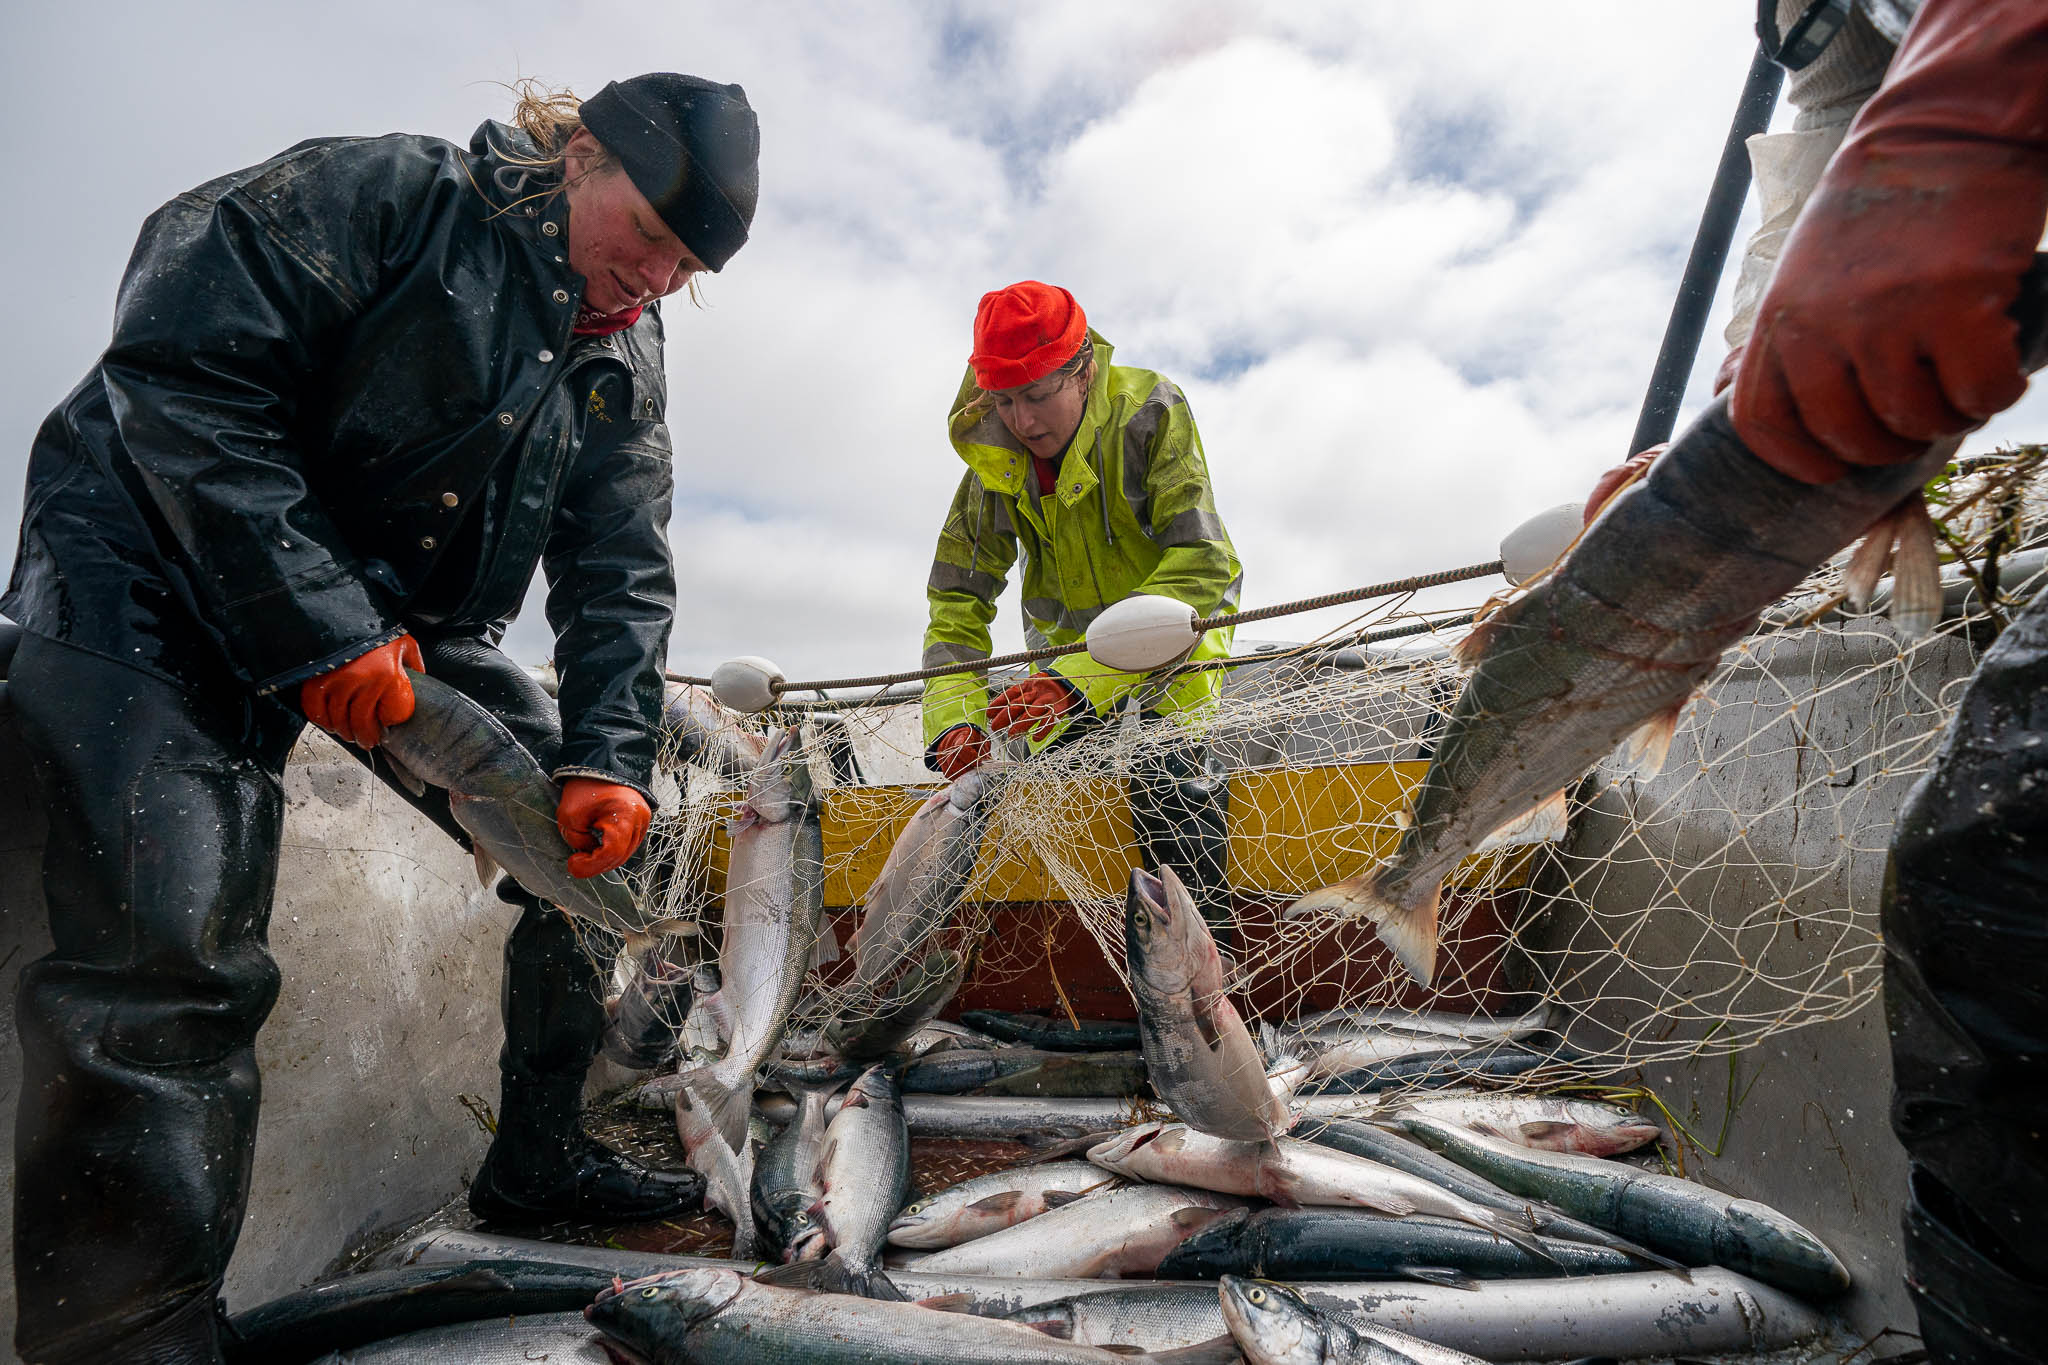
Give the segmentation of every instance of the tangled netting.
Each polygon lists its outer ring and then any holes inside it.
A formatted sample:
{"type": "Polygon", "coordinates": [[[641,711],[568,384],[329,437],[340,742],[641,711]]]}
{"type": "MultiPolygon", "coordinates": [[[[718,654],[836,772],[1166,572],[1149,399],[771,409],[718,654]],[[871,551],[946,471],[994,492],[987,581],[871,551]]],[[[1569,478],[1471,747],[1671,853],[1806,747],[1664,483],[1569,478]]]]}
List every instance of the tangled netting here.
{"type": "MultiPolygon", "coordinates": [[[[1521,1079],[1530,1084],[1613,1076],[1646,1063],[1743,1051],[1768,1035],[1859,1011],[1879,990],[1878,884],[1893,817],[1914,777],[1926,770],[1976,655],[2036,589],[2045,553],[2028,547],[2041,447],[1975,460],[1929,490],[1946,553],[1950,608],[1932,637],[1908,643],[1882,614],[1883,592],[1868,614],[1844,607],[1842,564],[1824,567],[1730,655],[1686,715],[1662,773],[1645,781],[1603,766],[1573,791],[1568,833],[1470,859],[1445,896],[1435,989],[1412,987],[1365,925],[1284,913],[1296,896],[1363,870],[1391,852],[1434,741],[1461,686],[1447,650],[1471,616],[1431,624],[1405,599],[1389,600],[1318,642],[1259,648],[1230,671],[1220,703],[1193,720],[1121,719],[1037,756],[998,760],[974,882],[940,937],[969,962],[969,990],[1007,982],[1037,991],[1049,1013],[1095,1014],[1126,972],[1123,921],[1126,874],[1138,861],[1126,794],[1131,776],[1202,743],[1229,778],[1231,884],[1239,926],[1229,984],[1247,1018],[1278,1024],[1333,1006],[1363,1016],[1393,1005],[1500,1014],[1549,1002],[1573,1049],[1521,1079]],[[1095,997],[1054,959],[1080,933],[1100,947],[1095,997]],[[1414,626],[1407,638],[1359,641],[1414,626]]],[[[824,801],[826,900],[837,942],[847,939],[881,860],[920,799],[943,783],[923,768],[915,701],[811,704],[760,718],[725,718],[736,729],[799,724],[824,801]]],[[[745,783],[673,758],[639,891],[676,920],[676,958],[714,960],[726,820],[745,783]]],[[[799,1032],[863,1007],[843,964],[817,968],[792,1027],[799,1032]]]]}

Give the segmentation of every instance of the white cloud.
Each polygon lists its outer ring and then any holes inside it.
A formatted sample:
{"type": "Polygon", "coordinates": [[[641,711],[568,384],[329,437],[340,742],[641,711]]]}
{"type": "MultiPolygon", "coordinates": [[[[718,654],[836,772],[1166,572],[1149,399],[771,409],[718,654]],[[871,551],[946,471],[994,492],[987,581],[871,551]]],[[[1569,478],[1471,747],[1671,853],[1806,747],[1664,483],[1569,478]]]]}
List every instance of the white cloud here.
{"type": "MultiPolygon", "coordinates": [[[[103,345],[114,287],[141,218],[176,191],[310,136],[410,128],[459,140],[508,103],[492,82],[532,73],[582,90],[642,68],[686,69],[745,84],[763,119],[763,201],[753,242],[709,288],[710,309],[667,309],[679,500],[672,532],[683,596],[671,660],[698,671],[733,653],[765,653],[806,678],[916,665],[929,549],[960,469],[941,430],[980,293],[1026,276],[1071,286],[1129,363],[1165,370],[1188,390],[1213,466],[1220,506],[1248,568],[1249,605],[1490,558],[1501,534],[1539,507],[1576,498],[1625,446],[1753,41],[1741,6],[1447,5],[1060,0],[1027,8],[869,1],[834,6],[474,3],[309,9],[237,2],[208,6],[13,6],[0,16],[0,80],[7,122],[39,188],[0,220],[0,257],[14,266],[0,405],[0,525],[13,525],[32,432],[103,345]]],[[[536,603],[509,638],[525,658],[549,647],[536,603]]],[[[2048,402],[2036,397],[1994,430],[2039,436],[2048,402]]],[[[1263,639],[1307,634],[1334,623],[1318,616],[1255,627],[1263,639]]],[[[1711,332],[1689,401],[1700,402],[1720,347],[1711,332]]],[[[1005,604],[998,647],[1016,640],[1014,602],[1005,604]]]]}

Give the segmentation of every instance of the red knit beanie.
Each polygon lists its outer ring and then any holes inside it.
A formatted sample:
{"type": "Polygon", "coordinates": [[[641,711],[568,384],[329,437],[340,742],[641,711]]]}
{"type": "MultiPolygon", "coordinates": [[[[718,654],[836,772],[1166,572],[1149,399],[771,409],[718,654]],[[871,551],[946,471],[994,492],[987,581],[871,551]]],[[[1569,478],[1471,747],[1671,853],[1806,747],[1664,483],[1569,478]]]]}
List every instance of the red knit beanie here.
{"type": "Polygon", "coordinates": [[[970,361],[978,385],[985,390],[1009,389],[1033,383],[1059,368],[1078,351],[1088,335],[1083,309],[1066,289],[1029,280],[983,295],[977,310],[970,361]]]}

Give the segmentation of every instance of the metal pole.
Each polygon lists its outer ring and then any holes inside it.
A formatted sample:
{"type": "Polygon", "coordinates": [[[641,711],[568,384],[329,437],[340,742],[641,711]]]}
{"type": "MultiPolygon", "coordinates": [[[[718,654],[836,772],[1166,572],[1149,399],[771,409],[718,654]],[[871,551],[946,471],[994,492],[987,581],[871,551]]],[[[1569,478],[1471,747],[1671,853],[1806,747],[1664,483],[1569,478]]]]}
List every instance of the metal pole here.
{"type": "Polygon", "coordinates": [[[1752,176],[1745,139],[1769,128],[1784,72],[1767,54],[1761,42],[1751,63],[1673,307],[1641,412],[1627,451],[1630,455],[1669,439],[1694,365],[1707,319],[1752,176]]]}

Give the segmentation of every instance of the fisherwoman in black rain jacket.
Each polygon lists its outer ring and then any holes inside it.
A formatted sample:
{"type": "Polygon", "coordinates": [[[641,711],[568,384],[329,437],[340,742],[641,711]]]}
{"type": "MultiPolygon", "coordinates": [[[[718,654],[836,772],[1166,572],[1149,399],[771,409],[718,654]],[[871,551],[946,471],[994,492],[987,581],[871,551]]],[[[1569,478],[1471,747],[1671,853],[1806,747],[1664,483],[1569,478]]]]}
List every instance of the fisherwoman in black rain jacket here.
{"type": "MultiPolygon", "coordinates": [[[[252,1045],[280,984],[265,942],[283,815],[280,773],[306,718],[365,751],[414,706],[405,665],[441,677],[496,713],[564,787],[557,818],[583,877],[623,864],[644,838],[674,583],[666,536],[672,489],[658,299],[726,263],[745,241],[756,203],[758,127],[741,87],[659,72],[608,85],[589,101],[527,93],[512,126],[485,123],[466,149],[421,135],[316,140],[176,197],[147,221],[121,286],[109,349],[43,426],[32,451],[18,564],[2,608],[25,629],[8,687],[50,811],[44,878],[55,951],[25,971],[18,1005],[24,1064],[15,1157],[18,1344],[27,1361],[217,1362],[215,1300],[246,1205],[260,1088],[252,1045]],[[495,647],[541,565],[561,680],[559,706],[495,647]]],[[[566,919],[508,880],[499,893],[521,909],[505,951],[499,1128],[470,1194],[476,1213],[499,1220],[654,1218],[686,1206],[696,1188],[636,1166],[581,1133],[577,1102],[604,1023],[590,968],[566,919]]],[[[420,804],[459,840],[442,792],[420,804]]]]}

